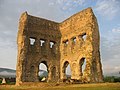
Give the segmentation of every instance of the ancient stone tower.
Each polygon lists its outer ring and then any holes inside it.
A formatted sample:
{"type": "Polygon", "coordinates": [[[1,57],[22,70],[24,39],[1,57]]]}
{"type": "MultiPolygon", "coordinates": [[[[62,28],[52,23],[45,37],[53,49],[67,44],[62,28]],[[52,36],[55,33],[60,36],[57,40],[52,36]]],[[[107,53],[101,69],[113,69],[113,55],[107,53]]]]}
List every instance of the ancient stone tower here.
{"type": "Polygon", "coordinates": [[[32,16],[27,14],[27,12],[23,13],[21,16],[19,24],[19,28],[17,40],[18,48],[17,64],[16,79],[16,84],[18,84],[26,82],[37,82],[40,80],[38,79],[39,65],[40,63],[44,63],[47,67],[48,73],[47,82],[61,82],[67,79],[66,75],[65,74],[65,70],[68,64],[70,65],[71,71],[71,80],[79,82],[87,82],[85,83],[92,82],[102,82],[103,78],[102,73],[102,68],[100,60],[100,55],[99,46],[100,44],[99,39],[100,41],[98,26],[96,18],[91,8],[88,8],[72,16],[66,20],[60,23],[55,22],[48,20],[32,16]],[[82,71],[82,66],[85,61],[86,65],[84,71],[82,71]]]}

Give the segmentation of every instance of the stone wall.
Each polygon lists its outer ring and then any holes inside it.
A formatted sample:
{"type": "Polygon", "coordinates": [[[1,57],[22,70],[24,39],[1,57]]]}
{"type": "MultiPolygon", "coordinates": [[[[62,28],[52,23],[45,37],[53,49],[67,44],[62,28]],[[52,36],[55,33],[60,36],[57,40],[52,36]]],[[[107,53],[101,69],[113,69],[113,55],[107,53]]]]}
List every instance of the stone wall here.
{"type": "Polygon", "coordinates": [[[16,78],[16,84],[20,84],[24,82],[38,82],[38,76],[39,68],[38,68],[40,63],[44,63],[47,67],[49,74],[48,72],[48,77],[47,82],[58,82],[63,81],[67,78],[65,74],[65,70],[68,64],[70,64],[72,74],[71,76],[71,80],[76,81],[89,83],[87,82],[102,82],[103,79],[100,59],[99,44],[100,46],[99,39],[100,39],[97,21],[95,16],[91,8],[88,8],[72,16],[66,20],[60,23],[58,23],[48,20],[32,16],[27,14],[27,12],[23,13],[21,16],[19,24],[19,28],[17,41],[18,47],[18,54],[16,78]],[[86,62],[86,66],[84,71],[82,71],[82,66],[84,62],[86,62]]]}

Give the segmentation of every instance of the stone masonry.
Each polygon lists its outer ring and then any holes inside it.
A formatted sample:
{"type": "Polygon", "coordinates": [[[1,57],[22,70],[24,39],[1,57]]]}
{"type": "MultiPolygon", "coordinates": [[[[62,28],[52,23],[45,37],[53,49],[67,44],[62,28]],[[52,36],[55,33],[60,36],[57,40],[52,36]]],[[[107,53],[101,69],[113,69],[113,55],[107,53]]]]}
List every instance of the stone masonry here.
{"type": "Polygon", "coordinates": [[[67,79],[67,77],[65,73],[66,68],[69,63],[71,70],[71,80],[73,80],[73,82],[77,81],[87,83],[97,82],[101,82],[103,81],[102,68],[100,58],[100,50],[99,52],[100,41],[99,30],[96,18],[91,8],[88,8],[84,10],[75,14],[61,23],[59,23],[41,18],[35,17],[30,15],[26,12],[22,14],[19,23],[18,38],[17,36],[18,51],[16,73],[16,84],[19,85],[25,82],[39,82],[38,76],[39,68],[40,63],[44,63],[47,67],[48,73],[47,82],[65,82],[63,81],[67,79]],[[84,71],[82,71],[82,66],[85,62],[86,64],[84,71]]]}

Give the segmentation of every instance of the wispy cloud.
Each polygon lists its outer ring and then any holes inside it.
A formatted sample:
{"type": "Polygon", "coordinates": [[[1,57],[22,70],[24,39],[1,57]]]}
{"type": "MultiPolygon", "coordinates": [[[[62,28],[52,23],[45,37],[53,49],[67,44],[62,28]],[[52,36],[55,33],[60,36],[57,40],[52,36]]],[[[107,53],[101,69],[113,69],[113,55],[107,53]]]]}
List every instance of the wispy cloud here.
{"type": "Polygon", "coordinates": [[[21,1],[21,0],[20,1],[16,0],[8,1],[10,0],[0,0],[0,66],[3,67],[10,67],[15,68],[16,64],[17,49],[16,49],[17,47],[16,40],[18,28],[18,25],[20,14],[24,12],[24,11],[28,11],[28,14],[30,14],[40,17],[38,16],[53,20],[58,21],[60,21],[62,18],[60,14],[61,14],[59,7],[60,6],[54,5],[50,2],[53,1],[55,2],[55,0],[37,0],[34,2],[31,0],[26,1],[28,0],[21,1]]]}
{"type": "Polygon", "coordinates": [[[57,0],[56,3],[60,5],[61,5],[61,9],[64,10],[68,11],[75,10],[75,8],[77,8],[81,6],[81,7],[85,5],[85,1],[87,0],[57,0]]]}
{"type": "Polygon", "coordinates": [[[115,65],[117,66],[107,63],[103,64],[104,66],[104,72],[105,70],[104,75],[108,75],[112,76],[113,75],[114,76],[115,75],[119,76],[120,68],[120,66],[119,65],[115,65]]]}
{"type": "Polygon", "coordinates": [[[116,27],[118,28],[114,28],[113,27],[112,32],[119,33],[120,33],[120,27],[116,27]]]}
{"type": "Polygon", "coordinates": [[[120,33],[118,33],[119,29],[115,28],[113,29],[112,30],[107,32],[106,35],[107,36],[102,36],[101,39],[101,52],[103,68],[106,74],[107,73],[118,72],[120,69],[118,69],[120,64],[120,59],[119,61],[120,57],[120,33]]]}
{"type": "Polygon", "coordinates": [[[98,0],[96,4],[96,8],[95,9],[97,12],[99,14],[110,19],[114,18],[115,16],[120,15],[120,11],[119,13],[120,9],[120,1],[118,0],[98,0]]]}

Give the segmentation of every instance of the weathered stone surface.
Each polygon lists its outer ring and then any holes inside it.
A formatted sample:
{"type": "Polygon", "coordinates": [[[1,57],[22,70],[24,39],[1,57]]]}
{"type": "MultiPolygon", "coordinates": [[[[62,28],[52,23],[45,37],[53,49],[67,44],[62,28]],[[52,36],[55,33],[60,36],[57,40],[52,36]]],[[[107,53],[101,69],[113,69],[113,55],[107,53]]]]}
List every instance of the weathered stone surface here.
{"type": "Polygon", "coordinates": [[[103,81],[102,68],[100,60],[100,54],[99,49],[100,41],[99,43],[100,38],[99,33],[97,21],[95,16],[91,8],[88,8],[72,16],[66,20],[60,23],[58,23],[44,19],[32,16],[27,14],[27,12],[23,13],[21,16],[19,24],[19,28],[17,40],[18,48],[17,65],[16,80],[16,84],[18,85],[24,82],[37,82],[40,80],[38,79],[39,65],[40,63],[44,63],[47,67],[48,71],[48,75],[47,82],[58,82],[63,81],[66,79],[65,70],[68,64],[70,64],[71,70],[72,75],[71,76],[72,81],[78,81],[87,83],[90,82],[101,82],[103,81]],[[85,61],[86,61],[86,66],[84,72],[82,72],[82,66],[85,61]],[[31,40],[35,40],[34,44],[33,41],[31,44],[31,40]]]}

